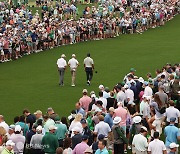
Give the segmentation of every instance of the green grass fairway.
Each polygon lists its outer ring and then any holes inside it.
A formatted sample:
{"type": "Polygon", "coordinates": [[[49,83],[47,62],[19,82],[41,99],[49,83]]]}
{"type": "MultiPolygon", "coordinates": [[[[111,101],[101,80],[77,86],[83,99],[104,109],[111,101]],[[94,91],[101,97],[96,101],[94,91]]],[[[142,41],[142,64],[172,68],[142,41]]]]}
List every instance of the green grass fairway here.
{"type": "Polygon", "coordinates": [[[141,35],[140,34],[128,35],[122,35],[117,38],[98,41],[92,41],[81,43],[74,45],[70,45],[57,48],[44,52],[39,53],[24,57],[21,59],[8,63],[0,64],[0,104],[1,114],[5,115],[5,120],[9,123],[13,123],[13,117],[22,113],[23,108],[28,108],[32,112],[40,108],[44,113],[48,107],[53,107],[60,116],[68,115],[73,108],[75,103],[80,99],[83,88],[87,88],[89,92],[94,89],[97,93],[99,84],[103,84],[112,88],[117,82],[122,81],[123,76],[127,73],[131,67],[135,67],[137,70],[137,75],[145,77],[146,72],[151,72],[154,74],[155,69],[161,67],[168,62],[173,63],[180,62],[180,15],[179,15],[169,22],[164,27],[149,30],[141,35]],[[70,58],[72,53],[75,53],[81,65],[78,69],[77,76],[77,82],[76,87],[71,87],[71,78],[69,68],[66,72],[65,77],[65,85],[63,88],[58,86],[59,75],[57,69],[56,62],[62,53],[65,53],[68,60],[70,58]],[[83,60],[86,56],[86,52],[90,52],[95,62],[95,67],[98,72],[94,76],[91,87],[86,86],[86,79],[83,67],[83,60]]]}

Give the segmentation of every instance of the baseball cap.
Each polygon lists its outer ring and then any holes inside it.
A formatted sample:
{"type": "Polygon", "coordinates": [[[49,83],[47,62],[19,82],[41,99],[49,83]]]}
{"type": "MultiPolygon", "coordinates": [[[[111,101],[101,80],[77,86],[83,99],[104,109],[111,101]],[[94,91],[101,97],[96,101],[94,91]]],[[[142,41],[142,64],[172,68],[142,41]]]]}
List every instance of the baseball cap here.
{"type": "Polygon", "coordinates": [[[147,132],[148,131],[146,127],[144,126],[142,126],[141,129],[145,130],[147,132]]]}
{"type": "Polygon", "coordinates": [[[133,118],[133,122],[136,123],[136,124],[141,122],[142,118],[140,116],[136,116],[133,118]]]}
{"type": "Polygon", "coordinates": [[[93,94],[92,93],[91,98],[96,98],[96,96],[97,95],[93,94]]]}
{"type": "Polygon", "coordinates": [[[42,131],[43,127],[42,129],[42,126],[39,125],[36,129],[36,131],[42,131]]]}
{"type": "Polygon", "coordinates": [[[128,89],[129,87],[126,83],[124,86],[125,89],[128,89]]]}
{"type": "Polygon", "coordinates": [[[104,89],[104,86],[103,85],[99,85],[99,89],[104,89]]]}
{"type": "Polygon", "coordinates": [[[112,107],[110,107],[109,110],[110,112],[114,112],[116,110],[112,107]]]}
{"type": "Polygon", "coordinates": [[[15,146],[15,144],[12,140],[8,140],[6,143],[6,146],[15,146]]]}
{"type": "Polygon", "coordinates": [[[88,93],[87,89],[83,89],[82,93],[88,93]]]}
{"type": "Polygon", "coordinates": [[[142,83],[144,83],[144,79],[141,77],[139,77],[138,81],[142,83]]]}
{"type": "Polygon", "coordinates": [[[63,55],[62,53],[61,58],[65,58],[66,57],[64,53],[63,55]]]}
{"type": "Polygon", "coordinates": [[[101,134],[98,136],[98,140],[101,140],[105,138],[105,135],[101,134]]]}
{"type": "Polygon", "coordinates": [[[34,113],[34,115],[41,114],[42,114],[42,111],[38,110],[34,113]]]}
{"type": "Polygon", "coordinates": [[[46,110],[48,111],[46,112],[53,111],[53,108],[51,107],[50,107],[46,110]]]}
{"type": "Polygon", "coordinates": [[[146,81],[144,81],[144,85],[147,86],[148,84],[148,82],[146,81]]]}
{"type": "Polygon", "coordinates": [[[76,57],[76,55],[74,54],[72,54],[72,57],[76,57]]]}
{"type": "Polygon", "coordinates": [[[86,119],[81,119],[80,123],[82,124],[86,124],[87,123],[86,119]]]}
{"type": "Polygon", "coordinates": [[[50,125],[49,128],[49,130],[56,130],[58,128],[53,125],[50,125]]]}
{"type": "Polygon", "coordinates": [[[135,68],[131,68],[130,71],[131,72],[136,72],[136,69],[135,68]]]}
{"type": "Polygon", "coordinates": [[[170,122],[175,122],[176,120],[176,118],[175,117],[171,117],[170,120],[170,122]]]}
{"type": "Polygon", "coordinates": [[[87,135],[83,135],[82,138],[82,140],[87,140],[89,137],[87,135]]]}
{"type": "Polygon", "coordinates": [[[15,124],[14,126],[13,124],[9,126],[9,130],[14,130],[15,128],[15,124]]]}
{"type": "Polygon", "coordinates": [[[119,124],[121,121],[121,117],[115,117],[113,121],[114,124],[119,124]]]}
{"type": "Polygon", "coordinates": [[[174,143],[172,143],[169,145],[170,149],[177,148],[179,147],[179,144],[177,144],[173,142],[174,143]]]}
{"type": "Polygon", "coordinates": [[[15,128],[15,132],[21,132],[21,126],[20,125],[16,125],[15,128]]]}

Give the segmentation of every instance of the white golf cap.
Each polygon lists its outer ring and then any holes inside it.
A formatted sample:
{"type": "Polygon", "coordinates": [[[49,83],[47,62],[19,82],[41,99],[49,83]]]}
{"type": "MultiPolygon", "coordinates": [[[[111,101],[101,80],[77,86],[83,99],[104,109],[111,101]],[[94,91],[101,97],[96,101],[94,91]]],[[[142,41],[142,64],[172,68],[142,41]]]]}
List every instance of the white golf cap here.
{"type": "Polygon", "coordinates": [[[81,129],[79,127],[75,127],[71,130],[74,132],[81,132],[81,129]]]}
{"type": "Polygon", "coordinates": [[[121,117],[115,117],[113,121],[113,124],[119,124],[121,121],[121,117]]]}
{"type": "Polygon", "coordinates": [[[39,125],[36,129],[36,131],[42,131],[43,127],[42,129],[42,126],[39,125]]]}
{"type": "Polygon", "coordinates": [[[97,95],[93,94],[92,93],[91,98],[96,98],[96,96],[97,95]]]}
{"type": "Polygon", "coordinates": [[[12,140],[8,140],[6,143],[6,146],[15,146],[15,144],[12,140]]]}
{"type": "Polygon", "coordinates": [[[20,125],[16,125],[15,128],[15,132],[21,132],[21,126],[20,125]]]}
{"type": "Polygon", "coordinates": [[[128,89],[129,87],[126,83],[124,86],[125,89],[128,89]]]}
{"type": "Polygon", "coordinates": [[[139,77],[138,81],[142,83],[144,83],[144,79],[141,77],[139,77]]]}
{"type": "Polygon", "coordinates": [[[72,54],[72,57],[76,57],[76,55],[74,54],[72,54]]]}
{"type": "Polygon", "coordinates": [[[58,128],[53,125],[50,125],[49,128],[49,130],[56,130],[58,128]]]}
{"type": "Polygon", "coordinates": [[[146,127],[144,126],[142,126],[141,129],[145,130],[147,132],[148,131],[146,127]]]}
{"type": "Polygon", "coordinates": [[[133,118],[133,122],[136,123],[136,124],[141,122],[142,118],[140,116],[136,116],[133,118]]]}
{"type": "Polygon", "coordinates": [[[83,89],[82,93],[83,92],[84,93],[88,93],[87,89],[83,89]]]}
{"type": "Polygon", "coordinates": [[[114,112],[115,111],[114,107],[110,107],[109,110],[110,112],[114,112]]]}
{"type": "Polygon", "coordinates": [[[42,114],[42,111],[38,110],[34,113],[34,115],[41,114],[42,114]]]}
{"type": "Polygon", "coordinates": [[[66,57],[64,53],[63,55],[62,53],[61,58],[65,58],[66,57]]]}
{"type": "Polygon", "coordinates": [[[177,148],[179,147],[179,144],[177,144],[173,142],[174,143],[172,143],[169,145],[170,149],[177,148]]]}
{"type": "Polygon", "coordinates": [[[99,85],[99,89],[104,89],[104,86],[103,85],[99,85]]]}

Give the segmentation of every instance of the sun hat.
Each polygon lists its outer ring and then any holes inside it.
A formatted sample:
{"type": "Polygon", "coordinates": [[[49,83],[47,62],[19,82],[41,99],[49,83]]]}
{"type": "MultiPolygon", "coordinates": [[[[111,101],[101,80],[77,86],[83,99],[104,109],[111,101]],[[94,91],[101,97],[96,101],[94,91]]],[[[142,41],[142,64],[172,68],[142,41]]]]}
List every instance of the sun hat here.
{"type": "Polygon", "coordinates": [[[16,125],[15,128],[15,132],[21,132],[21,126],[20,125],[16,125]]]}
{"type": "Polygon", "coordinates": [[[15,146],[15,144],[12,140],[8,140],[6,143],[6,146],[15,146]]]}
{"type": "Polygon", "coordinates": [[[64,53],[63,55],[62,53],[61,58],[65,58],[66,57],[64,53]]]}
{"type": "Polygon", "coordinates": [[[177,144],[173,142],[174,143],[172,143],[169,145],[170,149],[177,148],[179,147],[179,144],[177,144]]]}
{"type": "Polygon", "coordinates": [[[128,89],[129,87],[126,83],[124,86],[125,89],[128,89]]]}
{"type": "Polygon", "coordinates": [[[104,89],[104,86],[103,85],[99,85],[99,89],[104,89]]]}
{"type": "Polygon", "coordinates": [[[144,79],[141,77],[139,77],[138,81],[142,83],[144,83],[144,79]]]}
{"type": "Polygon", "coordinates": [[[74,54],[72,54],[72,57],[76,57],[76,55],[74,54]]]}
{"type": "Polygon", "coordinates": [[[142,118],[140,116],[136,116],[133,118],[133,122],[137,124],[141,122],[142,118]]]}
{"type": "Polygon", "coordinates": [[[121,121],[121,117],[115,117],[113,121],[113,124],[119,124],[121,121]]]}
{"type": "Polygon", "coordinates": [[[58,128],[53,125],[50,125],[49,128],[49,130],[56,130],[58,128]]]}

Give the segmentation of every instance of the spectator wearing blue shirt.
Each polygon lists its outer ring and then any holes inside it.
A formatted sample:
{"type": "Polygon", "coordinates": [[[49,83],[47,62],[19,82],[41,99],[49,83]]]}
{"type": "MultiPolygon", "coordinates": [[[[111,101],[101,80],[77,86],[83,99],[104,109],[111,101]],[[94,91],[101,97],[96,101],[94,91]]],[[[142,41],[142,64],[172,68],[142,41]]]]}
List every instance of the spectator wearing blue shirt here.
{"type": "Polygon", "coordinates": [[[104,140],[100,141],[98,143],[98,147],[99,149],[94,153],[97,154],[109,154],[107,148],[106,150],[106,146],[107,142],[104,140]]]}
{"type": "Polygon", "coordinates": [[[107,113],[104,119],[104,123],[105,121],[110,127],[111,129],[113,125],[113,118],[112,118],[114,114],[114,108],[112,107],[109,108],[109,113],[107,113]]]}
{"type": "Polygon", "coordinates": [[[170,144],[174,142],[174,143],[178,144],[177,143],[178,138],[180,141],[180,132],[177,127],[174,126],[176,119],[177,118],[174,117],[170,118],[170,125],[169,125],[165,127],[164,132],[166,137],[165,142],[165,146],[167,147],[167,151],[171,151],[168,149],[170,148],[170,144]]]}
{"type": "Polygon", "coordinates": [[[76,102],[75,108],[76,106],[76,110],[75,111],[77,115],[79,113],[83,115],[84,118],[85,114],[85,111],[81,106],[79,102],[77,104],[76,102]]]}

